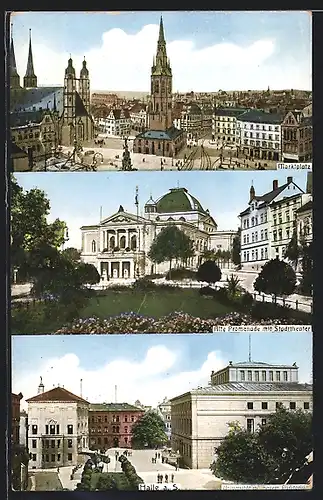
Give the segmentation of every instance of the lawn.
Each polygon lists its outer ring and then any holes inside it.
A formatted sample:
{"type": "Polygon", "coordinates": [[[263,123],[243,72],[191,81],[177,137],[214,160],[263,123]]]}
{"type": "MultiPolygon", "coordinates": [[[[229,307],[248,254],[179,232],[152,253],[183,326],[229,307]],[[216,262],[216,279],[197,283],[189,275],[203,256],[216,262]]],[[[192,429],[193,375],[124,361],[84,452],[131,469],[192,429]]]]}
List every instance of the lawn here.
{"type": "Polygon", "coordinates": [[[96,316],[102,319],[122,313],[131,311],[143,315],[158,318],[165,316],[175,311],[180,311],[196,317],[207,318],[211,318],[231,312],[234,309],[219,303],[213,299],[200,296],[197,289],[179,289],[175,291],[148,291],[150,292],[126,290],[118,292],[114,291],[107,291],[106,295],[92,298],[80,314],[81,318],[96,316]]]}
{"type": "MultiPolygon", "coordinates": [[[[90,318],[94,316],[102,319],[128,312],[132,312],[157,319],[176,311],[188,313],[192,316],[206,319],[224,315],[234,311],[234,307],[218,303],[215,299],[200,296],[197,289],[187,289],[143,291],[127,289],[121,291],[107,290],[104,295],[100,295],[90,298],[86,306],[78,312],[75,318],[90,318]]],[[[63,319],[65,311],[63,306],[57,306],[62,309],[56,310],[54,304],[50,316],[47,308],[41,303],[37,303],[25,311],[18,311],[12,308],[12,333],[28,334],[35,333],[45,334],[54,332],[70,321],[63,319]]]]}

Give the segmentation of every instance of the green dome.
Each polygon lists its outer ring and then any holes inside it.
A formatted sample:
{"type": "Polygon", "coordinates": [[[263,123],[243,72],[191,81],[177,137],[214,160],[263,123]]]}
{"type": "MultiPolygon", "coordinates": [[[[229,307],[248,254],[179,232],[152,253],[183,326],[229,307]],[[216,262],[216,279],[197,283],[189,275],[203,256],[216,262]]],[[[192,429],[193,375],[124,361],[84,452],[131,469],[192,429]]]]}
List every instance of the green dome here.
{"type": "Polygon", "coordinates": [[[200,211],[206,213],[198,200],[194,197],[188,193],[187,189],[183,188],[172,188],[169,193],[166,194],[157,200],[156,205],[158,213],[172,213],[181,212],[200,211]]]}

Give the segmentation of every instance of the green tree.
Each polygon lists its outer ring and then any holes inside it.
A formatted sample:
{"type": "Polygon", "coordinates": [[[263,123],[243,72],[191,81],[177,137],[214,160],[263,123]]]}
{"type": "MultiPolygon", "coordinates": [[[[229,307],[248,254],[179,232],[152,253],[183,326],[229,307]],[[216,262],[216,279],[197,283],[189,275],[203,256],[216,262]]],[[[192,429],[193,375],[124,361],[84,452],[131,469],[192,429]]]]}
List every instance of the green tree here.
{"type": "Polygon", "coordinates": [[[220,281],[221,279],[222,274],[220,269],[214,261],[206,261],[200,265],[197,272],[197,280],[201,281],[205,281],[209,283],[214,283],[220,281]]]}
{"type": "Polygon", "coordinates": [[[32,189],[25,192],[12,175],[10,192],[11,198],[11,268],[19,270],[20,279],[27,279],[33,276],[36,268],[41,268],[42,262],[45,261],[45,266],[53,256],[54,251],[58,249],[65,241],[66,227],[66,223],[58,219],[51,223],[48,223],[47,218],[50,211],[50,204],[48,199],[43,191],[38,189],[32,189]]]}
{"type": "Polygon", "coordinates": [[[283,258],[287,258],[291,263],[295,270],[296,271],[301,254],[301,248],[298,242],[297,232],[296,227],[293,232],[292,237],[288,245],[283,258]]]}
{"type": "Polygon", "coordinates": [[[254,289],[259,292],[273,295],[276,303],[277,296],[290,295],[296,290],[296,275],[294,269],[288,264],[283,261],[281,261],[277,258],[269,261],[265,264],[254,282],[254,289]]]}
{"type": "Polygon", "coordinates": [[[81,258],[81,252],[75,248],[71,247],[68,247],[62,251],[62,256],[69,260],[73,262],[80,262],[81,258]]]}
{"type": "Polygon", "coordinates": [[[101,474],[97,483],[96,488],[96,489],[100,491],[113,490],[118,490],[117,483],[115,479],[111,474],[107,473],[108,474],[101,474]]]}
{"type": "Polygon", "coordinates": [[[232,262],[236,265],[240,265],[241,263],[241,228],[239,228],[237,234],[234,238],[232,244],[231,256],[232,262]]]}
{"type": "Polygon", "coordinates": [[[308,246],[305,242],[302,242],[301,266],[301,278],[300,289],[303,294],[308,295],[312,295],[313,279],[313,246],[311,242],[308,246]]]}
{"type": "Polygon", "coordinates": [[[132,430],[132,441],[133,447],[141,449],[146,448],[154,448],[157,446],[164,445],[167,441],[167,436],[165,432],[165,425],[163,420],[158,414],[153,411],[148,411],[133,425],[132,430]]]}
{"type": "Polygon", "coordinates": [[[169,269],[171,273],[172,261],[176,259],[180,259],[185,262],[189,258],[194,256],[194,252],[193,241],[182,231],[174,225],[169,225],[161,230],[161,231],[155,238],[152,243],[148,256],[153,262],[158,263],[169,261],[169,269]]]}

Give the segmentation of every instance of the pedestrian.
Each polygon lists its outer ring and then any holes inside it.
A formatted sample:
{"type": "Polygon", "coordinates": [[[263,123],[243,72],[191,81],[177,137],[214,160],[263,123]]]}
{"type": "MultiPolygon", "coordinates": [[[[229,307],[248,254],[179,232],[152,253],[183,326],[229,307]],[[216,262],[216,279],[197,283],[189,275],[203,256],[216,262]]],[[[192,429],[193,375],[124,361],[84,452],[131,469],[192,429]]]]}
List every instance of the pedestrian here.
{"type": "Polygon", "coordinates": [[[156,451],[155,454],[155,458],[157,458],[158,453],[156,451]]]}
{"type": "Polygon", "coordinates": [[[154,463],[154,457],[151,458],[152,463],[154,463]]]}
{"type": "Polygon", "coordinates": [[[58,468],[57,466],[57,472],[59,475],[60,470],[59,466],[58,468]]]}
{"type": "Polygon", "coordinates": [[[171,474],[171,482],[174,483],[174,474],[171,474]]]}
{"type": "Polygon", "coordinates": [[[169,475],[165,474],[165,483],[168,483],[168,476],[169,475]]]}
{"type": "Polygon", "coordinates": [[[160,483],[164,482],[163,481],[163,474],[161,474],[160,477],[160,483]]]}

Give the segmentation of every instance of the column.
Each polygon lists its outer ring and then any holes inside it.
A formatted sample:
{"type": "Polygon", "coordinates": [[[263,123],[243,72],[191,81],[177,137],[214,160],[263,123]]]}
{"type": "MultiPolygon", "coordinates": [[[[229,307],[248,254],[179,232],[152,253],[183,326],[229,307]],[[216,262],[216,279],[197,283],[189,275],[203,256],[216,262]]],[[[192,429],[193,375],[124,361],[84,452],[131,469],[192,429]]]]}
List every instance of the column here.
{"type": "Polygon", "coordinates": [[[127,247],[125,248],[130,247],[129,231],[129,229],[126,229],[126,240],[125,247],[127,247]]]}
{"type": "Polygon", "coordinates": [[[103,248],[103,231],[100,227],[99,232],[99,246],[98,251],[101,252],[102,252],[103,248]]]}

